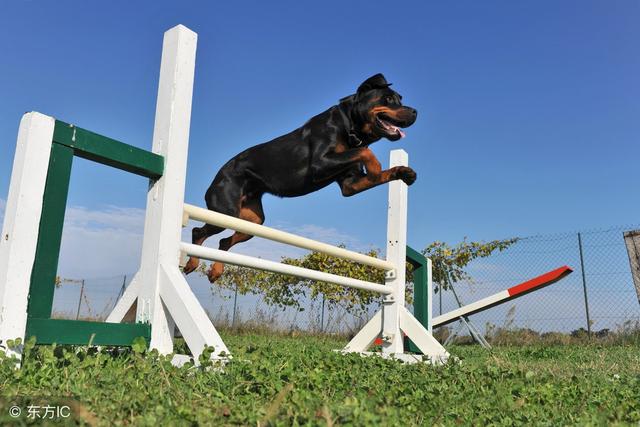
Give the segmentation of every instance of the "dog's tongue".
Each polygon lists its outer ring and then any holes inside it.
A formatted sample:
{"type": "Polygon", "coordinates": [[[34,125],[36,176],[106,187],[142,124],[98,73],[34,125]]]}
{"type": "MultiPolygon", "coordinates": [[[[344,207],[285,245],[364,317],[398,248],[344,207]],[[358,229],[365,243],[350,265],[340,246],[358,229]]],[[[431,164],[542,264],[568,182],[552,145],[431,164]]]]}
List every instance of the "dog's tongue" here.
{"type": "Polygon", "coordinates": [[[391,130],[395,132],[400,135],[400,139],[401,138],[405,137],[405,133],[398,127],[388,122],[381,120],[380,121],[384,127],[388,130],[391,130]]]}

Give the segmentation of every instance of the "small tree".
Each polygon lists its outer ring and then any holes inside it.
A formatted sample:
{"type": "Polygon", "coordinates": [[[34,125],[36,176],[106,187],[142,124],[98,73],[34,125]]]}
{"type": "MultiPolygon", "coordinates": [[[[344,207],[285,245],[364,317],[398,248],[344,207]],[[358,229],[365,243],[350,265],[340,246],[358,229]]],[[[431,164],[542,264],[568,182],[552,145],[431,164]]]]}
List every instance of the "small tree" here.
{"type": "MultiPolygon", "coordinates": [[[[301,302],[306,298],[316,299],[321,293],[329,305],[340,306],[357,316],[365,313],[369,305],[380,302],[379,294],[371,292],[314,280],[302,279],[287,275],[271,273],[249,268],[226,265],[224,274],[214,283],[219,287],[229,289],[237,287],[239,294],[261,294],[267,304],[283,308],[292,307],[304,311],[301,302]]],[[[487,243],[477,242],[469,242],[465,240],[453,248],[443,242],[434,242],[421,252],[432,260],[434,282],[438,283],[437,291],[441,286],[445,289],[461,279],[470,278],[464,269],[469,262],[478,257],[486,257],[496,250],[503,251],[518,239],[498,240],[487,243]]],[[[382,270],[317,252],[313,252],[298,258],[283,258],[281,263],[377,283],[384,283],[384,274],[382,270]]],[[[412,266],[407,262],[407,302],[411,303],[413,299],[412,266]]],[[[202,262],[197,270],[204,275],[209,266],[202,262]]],[[[364,254],[378,259],[379,251],[372,250],[364,254]]]]}
{"type": "MultiPolygon", "coordinates": [[[[329,305],[339,305],[353,314],[363,314],[369,305],[377,301],[378,294],[371,292],[313,280],[297,278],[292,276],[261,271],[244,267],[226,266],[225,272],[216,282],[217,286],[229,289],[237,287],[240,294],[261,294],[269,305],[273,305],[281,307],[293,307],[301,311],[304,310],[301,303],[306,298],[316,299],[321,293],[329,305]]],[[[374,268],[317,252],[313,252],[298,258],[283,258],[281,263],[319,271],[326,272],[376,283],[384,283],[384,271],[374,268]]],[[[370,250],[366,255],[377,258],[379,254],[377,250],[370,250]]],[[[206,266],[202,263],[197,271],[203,272],[206,270],[206,266]]]]}
{"type": "Polygon", "coordinates": [[[503,251],[518,241],[518,238],[514,238],[502,240],[495,240],[487,243],[483,242],[469,242],[465,239],[453,248],[444,242],[435,241],[422,251],[421,253],[432,260],[432,267],[433,281],[438,285],[436,292],[442,289],[447,289],[457,282],[464,279],[470,279],[469,275],[464,269],[471,261],[477,258],[482,258],[490,256],[495,250],[503,251]]]}

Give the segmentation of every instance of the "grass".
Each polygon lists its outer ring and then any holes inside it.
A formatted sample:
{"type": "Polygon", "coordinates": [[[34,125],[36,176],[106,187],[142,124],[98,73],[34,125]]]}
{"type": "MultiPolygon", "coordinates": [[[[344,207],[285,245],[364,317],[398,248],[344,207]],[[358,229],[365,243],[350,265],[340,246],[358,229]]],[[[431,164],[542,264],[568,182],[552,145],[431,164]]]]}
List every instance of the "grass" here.
{"type": "Polygon", "coordinates": [[[22,370],[15,372],[7,361],[0,365],[0,424],[15,422],[7,413],[11,405],[69,405],[72,409],[74,422],[92,425],[462,425],[637,425],[640,421],[640,347],[636,344],[617,344],[498,346],[490,353],[476,346],[456,346],[450,349],[461,361],[441,367],[406,365],[381,359],[337,354],[331,350],[344,346],[344,340],[338,338],[226,332],[224,338],[234,355],[234,360],[221,372],[172,367],[166,358],[147,354],[98,352],[84,348],[39,347],[30,350],[22,370]]]}

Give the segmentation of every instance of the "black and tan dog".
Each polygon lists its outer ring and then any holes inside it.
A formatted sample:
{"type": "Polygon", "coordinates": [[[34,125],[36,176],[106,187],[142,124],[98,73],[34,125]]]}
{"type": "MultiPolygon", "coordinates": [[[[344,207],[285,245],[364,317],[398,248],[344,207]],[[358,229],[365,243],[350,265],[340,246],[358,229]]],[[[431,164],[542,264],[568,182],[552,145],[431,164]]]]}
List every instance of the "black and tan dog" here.
{"type": "MultiPolygon", "coordinates": [[[[354,95],[341,99],[339,104],[312,118],[300,128],[273,140],[250,148],[233,157],[220,169],[206,193],[205,199],[208,209],[256,223],[262,224],[265,218],[261,201],[263,194],[268,193],[282,197],[295,197],[305,195],[337,182],[344,196],[350,196],[384,183],[400,179],[410,186],[416,179],[416,173],[409,167],[396,167],[383,171],[381,165],[368,146],[384,137],[394,142],[404,136],[402,129],[415,123],[417,113],[415,109],[402,105],[400,95],[392,90],[382,74],[376,74],[361,84],[354,95]]],[[[206,224],[192,229],[192,243],[200,245],[210,236],[222,232],[223,228],[206,224]]],[[[238,232],[219,241],[219,249],[227,250],[236,244],[248,240],[253,236],[238,232]]],[[[223,273],[222,263],[214,263],[208,273],[209,280],[213,282],[223,273]]],[[[197,268],[199,259],[191,257],[183,271],[188,274],[197,268]]]]}

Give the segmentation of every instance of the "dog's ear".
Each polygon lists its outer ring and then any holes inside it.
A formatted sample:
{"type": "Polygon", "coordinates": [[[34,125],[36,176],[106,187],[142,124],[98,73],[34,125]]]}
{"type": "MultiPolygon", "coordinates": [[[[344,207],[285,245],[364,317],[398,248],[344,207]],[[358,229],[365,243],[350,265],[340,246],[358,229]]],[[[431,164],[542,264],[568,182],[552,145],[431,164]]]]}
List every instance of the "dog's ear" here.
{"type": "Polygon", "coordinates": [[[379,73],[364,81],[358,88],[356,93],[360,94],[373,89],[383,89],[389,87],[391,84],[387,82],[387,81],[383,74],[379,73]]]}
{"type": "Polygon", "coordinates": [[[340,99],[339,102],[342,103],[346,103],[351,102],[355,100],[356,96],[357,95],[354,94],[347,96],[340,99]]]}

